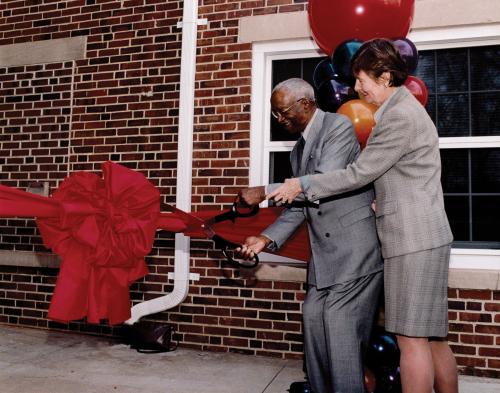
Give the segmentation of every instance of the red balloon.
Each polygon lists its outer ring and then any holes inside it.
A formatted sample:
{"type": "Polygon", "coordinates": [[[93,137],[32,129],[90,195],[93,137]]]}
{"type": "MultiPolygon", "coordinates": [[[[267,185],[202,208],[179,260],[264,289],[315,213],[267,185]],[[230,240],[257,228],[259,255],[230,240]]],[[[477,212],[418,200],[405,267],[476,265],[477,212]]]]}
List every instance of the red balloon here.
{"type": "Polygon", "coordinates": [[[335,48],[341,43],[348,40],[357,39],[364,41],[379,37],[405,37],[410,29],[414,11],[414,0],[309,0],[308,9],[309,21],[313,37],[318,45],[327,55],[331,56],[335,48]]]}
{"type": "Polygon", "coordinates": [[[375,104],[371,104],[359,99],[354,99],[343,104],[337,111],[337,113],[345,115],[352,121],[356,135],[362,150],[365,146],[368,138],[375,124],[374,113],[378,108],[375,104]]]}
{"type": "Polygon", "coordinates": [[[426,86],[424,82],[420,79],[414,76],[409,75],[404,84],[408,89],[415,97],[424,107],[427,103],[428,97],[428,91],[426,86]]]}

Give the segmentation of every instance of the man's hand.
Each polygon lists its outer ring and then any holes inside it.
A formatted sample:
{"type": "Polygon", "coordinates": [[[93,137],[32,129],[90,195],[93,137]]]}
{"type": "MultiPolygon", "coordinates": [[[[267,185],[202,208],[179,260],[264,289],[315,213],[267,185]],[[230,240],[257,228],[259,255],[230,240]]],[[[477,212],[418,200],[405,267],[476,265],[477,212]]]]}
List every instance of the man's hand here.
{"type": "Polygon", "coordinates": [[[267,245],[271,243],[272,240],[262,235],[257,236],[251,236],[246,238],[244,244],[240,247],[236,248],[237,256],[242,259],[247,260],[251,259],[257,254],[261,252],[267,245]]]}
{"type": "Polygon", "coordinates": [[[265,199],[265,186],[257,186],[255,187],[249,187],[241,190],[238,194],[238,202],[248,206],[253,206],[257,205],[265,199]]]}
{"type": "Polygon", "coordinates": [[[276,202],[287,203],[292,203],[293,201],[303,190],[302,190],[299,178],[293,178],[291,179],[286,179],[284,183],[271,193],[266,195],[266,199],[270,200],[271,199],[276,202]]]}

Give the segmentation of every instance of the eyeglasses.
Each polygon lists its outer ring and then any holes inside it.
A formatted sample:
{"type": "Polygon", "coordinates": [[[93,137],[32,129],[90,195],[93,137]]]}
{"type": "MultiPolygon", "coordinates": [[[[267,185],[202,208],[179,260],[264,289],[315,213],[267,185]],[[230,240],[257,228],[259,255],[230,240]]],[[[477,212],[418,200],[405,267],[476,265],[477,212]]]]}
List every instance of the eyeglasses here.
{"type": "Polygon", "coordinates": [[[285,114],[289,111],[298,103],[305,99],[305,97],[302,97],[288,107],[282,110],[271,110],[271,113],[274,118],[278,119],[281,117],[285,117],[285,114]]]}

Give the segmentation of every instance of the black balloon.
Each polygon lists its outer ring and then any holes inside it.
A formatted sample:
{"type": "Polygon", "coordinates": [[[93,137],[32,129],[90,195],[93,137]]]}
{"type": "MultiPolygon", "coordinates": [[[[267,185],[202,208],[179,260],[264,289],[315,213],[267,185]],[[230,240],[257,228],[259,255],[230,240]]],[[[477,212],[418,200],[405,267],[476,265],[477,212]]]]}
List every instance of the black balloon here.
{"type": "Polygon", "coordinates": [[[290,386],[289,390],[287,391],[290,393],[311,393],[311,391],[310,384],[306,381],[302,381],[304,382],[293,382],[290,386]]]}
{"type": "Polygon", "coordinates": [[[401,393],[402,390],[401,385],[400,375],[400,371],[399,367],[383,367],[377,370],[376,377],[376,387],[374,393],[401,393]]]}
{"type": "Polygon", "coordinates": [[[373,333],[367,350],[366,359],[366,363],[373,373],[376,381],[374,393],[401,393],[401,384],[399,370],[400,353],[395,335],[378,328],[373,333]]]}
{"type": "Polygon", "coordinates": [[[316,102],[318,107],[322,110],[326,112],[330,112],[335,113],[340,106],[344,103],[348,101],[357,97],[355,91],[349,86],[345,84],[338,82],[334,78],[323,83],[316,91],[316,102]]]}
{"type": "Polygon", "coordinates": [[[370,342],[367,355],[369,360],[369,363],[375,367],[379,367],[383,366],[390,367],[398,366],[400,354],[395,336],[389,333],[381,331],[374,334],[370,342]]]}
{"type": "Polygon", "coordinates": [[[321,85],[325,82],[336,78],[337,74],[329,58],[326,58],[318,63],[313,73],[313,83],[315,89],[319,89],[321,85]]]}
{"type": "Polygon", "coordinates": [[[336,47],[334,51],[332,57],[332,64],[338,75],[337,74],[336,80],[347,84],[351,86],[354,86],[355,79],[351,73],[351,62],[352,58],[362,44],[362,41],[354,39],[343,42],[336,47]]]}
{"type": "Polygon", "coordinates": [[[394,44],[398,50],[400,54],[402,59],[406,65],[408,73],[413,74],[417,68],[418,62],[418,52],[416,47],[411,40],[405,38],[401,38],[393,41],[394,44]]]}

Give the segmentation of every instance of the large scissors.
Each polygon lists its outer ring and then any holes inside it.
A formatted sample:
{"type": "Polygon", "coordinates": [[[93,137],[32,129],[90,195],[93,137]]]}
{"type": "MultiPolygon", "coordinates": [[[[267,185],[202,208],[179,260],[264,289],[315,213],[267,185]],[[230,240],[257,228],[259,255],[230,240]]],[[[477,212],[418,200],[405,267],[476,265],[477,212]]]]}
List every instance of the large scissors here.
{"type": "Polygon", "coordinates": [[[206,236],[214,242],[216,247],[220,249],[227,261],[234,266],[248,268],[254,268],[259,262],[257,254],[246,263],[233,259],[228,253],[228,249],[234,249],[242,245],[227,240],[216,233],[212,226],[216,223],[228,220],[232,221],[234,224],[235,219],[241,217],[249,217],[258,213],[259,207],[258,205],[251,207],[248,212],[239,211],[237,202],[234,202],[231,208],[225,212],[208,219],[202,219],[168,204],[166,210],[167,210],[175,214],[183,220],[188,226],[186,232],[193,231],[203,232],[206,236]]]}

